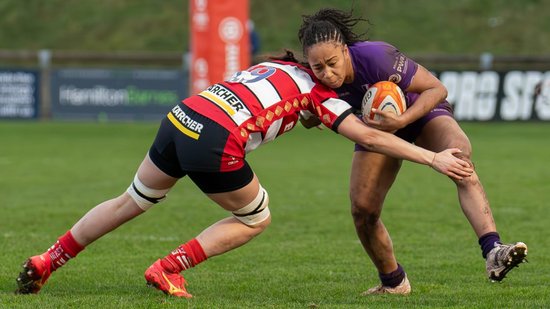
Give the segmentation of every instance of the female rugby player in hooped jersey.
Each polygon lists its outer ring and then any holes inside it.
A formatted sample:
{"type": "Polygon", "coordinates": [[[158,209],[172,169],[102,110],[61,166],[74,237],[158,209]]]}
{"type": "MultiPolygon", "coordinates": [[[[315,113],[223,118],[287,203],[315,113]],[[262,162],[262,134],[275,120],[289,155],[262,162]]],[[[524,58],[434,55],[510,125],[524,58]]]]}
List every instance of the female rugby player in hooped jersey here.
{"type": "MultiPolygon", "coordinates": [[[[298,34],[306,58],[316,77],[324,84],[335,90],[341,98],[357,109],[361,109],[361,102],[368,86],[378,81],[392,81],[406,91],[408,109],[400,117],[390,112],[375,112],[383,117],[380,121],[366,120],[369,126],[382,130],[395,133],[399,137],[433,151],[454,147],[462,150],[457,156],[469,162],[472,150],[469,140],[453,117],[451,105],[446,100],[447,91],[442,83],[428,71],[388,43],[361,40],[361,36],[354,33],[351,28],[364,19],[353,18],[352,14],[333,9],[322,9],[312,16],[305,16],[298,34]]],[[[368,290],[363,294],[379,294],[383,293],[408,294],[411,290],[405,271],[396,261],[390,237],[380,217],[385,197],[396,177],[401,165],[401,160],[366,149],[357,143],[353,158],[350,181],[350,194],[353,217],[357,233],[365,250],[378,270],[381,284],[368,290]]],[[[522,242],[506,245],[501,243],[484,190],[476,173],[471,176],[463,179],[453,179],[456,183],[460,205],[479,239],[482,255],[486,260],[486,269],[489,279],[501,281],[508,271],[523,261],[528,247],[522,242]]],[[[310,120],[309,126],[316,124],[310,120]]]]}
{"type": "Polygon", "coordinates": [[[171,110],[161,124],[152,146],[139,167],[129,188],[119,196],[101,203],[92,209],[44,253],[30,257],[23,265],[23,270],[17,279],[19,293],[37,293],[52,273],[94,241],[142,213],[163,199],[180,178],[187,176],[213,201],[232,214],[228,217],[213,224],[198,235],[155,262],[145,271],[145,279],[149,284],[166,293],[178,297],[191,297],[185,287],[185,281],[180,272],[195,266],[208,258],[225,253],[246,243],[265,229],[270,222],[269,200],[267,192],[262,186],[245,159],[246,153],[294,128],[301,112],[319,117],[326,126],[369,149],[430,166],[444,174],[457,179],[470,176],[473,170],[468,163],[454,156],[458,149],[450,149],[435,153],[410,144],[390,134],[370,128],[354,116],[349,105],[336,97],[335,92],[320,84],[315,84],[312,72],[297,64],[292,54],[288,54],[280,60],[291,60],[295,62],[272,61],[259,64],[236,74],[228,81],[212,85],[197,95],[185,99],[171,110]]]}

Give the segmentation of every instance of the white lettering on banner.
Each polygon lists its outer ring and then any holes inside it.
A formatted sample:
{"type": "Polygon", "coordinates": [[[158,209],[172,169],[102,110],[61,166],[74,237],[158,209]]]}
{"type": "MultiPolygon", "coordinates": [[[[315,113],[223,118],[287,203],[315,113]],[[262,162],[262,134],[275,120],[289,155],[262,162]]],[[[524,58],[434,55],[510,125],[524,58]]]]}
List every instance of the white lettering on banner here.
{"type": "Polygon", "coordinates": [[[506,73],[498,73],[494,71],[484,71],[480,72],[468,71],[461,72],[453,71],[445,71],[439,74],[439,78],[448,90],[447,100],[453,105],[455,118],[459,120],[476,120],[483,121],[500,119],[505,121],[528,120],[550,120],[550,72],[530,71],[510,71],[506,73]]]}
{"type": "Polygon", "coordinates": [[[225,18],[220,22],[218,32],[221,39],[225,44],[225,71],[223,75],[224,80],[230,79],[232,75],[240,70],[240,48],[238,44],[242,37],[243,37],[244,27],[239,19],[231,16],[225,18]]]}
{"type": "Polygon", "coordinates": [[[192,17],[192,20],[198,31],[206,31],[208,26],[209,20],[209,16],[207,11],[208,1],[206,0],[194,0],[195,7],[195,11],[192,17]]]}
{"type": "Polygon", "coordinates": [[[84,105],[99,106],[109,106],[126,105],[128,101],[128,93],[126,89],[114,89],[101,86],[97,86],[93,88],[77,88],[73,86],[68,86],[62,85],[59,90],[59,102],[61,105],[80,106],[84,105]]]}
{"type": "Polygon", "coordinates": [[[0,74],[0,83],[20,83],[29,84],[33,83],[35,79],[33,74],[21,72],[3,72],[1,73],[0,74]]]}
{"type": "Polygon", "coordinates": [[[208,78],[209,71],[208,63],[206,59],[202,58],[197,58],[193,66],[193,69],[195,73],[195,76],[193,82],[193,89],[200,90],[202,90],[206,88],[210,85],[210,82],[208,78]]]}
{"type": "Polygon", "coordinates": [[[36,80],[34,73],[5,71],[0,72],[0,118],[7,117],[18,117],[27,118],[32,117],[36,110],[35,106],[36,80]]]}
{"type": "Polygon", "coordinates": [[[448,100],[454,107],[455,116],[457,120],[492,120],[495,116],[497,103],[497,99],[499,80],[499,75],[494,71],[474,72],[469,71],[463,72],[457,72],[448,71],[440,73],[440,79],[448,90],[448,100]]]}
{"type": "Polygon", "coordinates": [[[535,88],[538,83],[542,81],[543,72],[533,71],[524,72],[520,71],[510,71],[505,75],[503,87],[504,97],[502,100],[500,111],[502,120],[527,120],[531,118],[534,108],[534,100],[535,88]]]}
{"type": "Polygon", "coordinates": [[[32,116],[35,110],[33,106],[25,106],[21,107],[14,105],[0,105],[0,117],[23,117],[27,118],[32,116]]]}
{"type": "Polygon", "coordinates": [[[537,84],[536,88],[535,111],[538,116],[540,120],[550,120],[550,71],[545,74],[544,78],[541,82],[537,84]]]}
{"type": "Polygon", "coordinates": [[[240,70],[240,63],[239,59],[240,55],[240,49],[239,45],[235,44],[226,44],[225,48],[226,54],[225,53],[226,61],[226,69],[224,73],[224,80],[226,80],[232,77],[232,75],[240,70]]]}

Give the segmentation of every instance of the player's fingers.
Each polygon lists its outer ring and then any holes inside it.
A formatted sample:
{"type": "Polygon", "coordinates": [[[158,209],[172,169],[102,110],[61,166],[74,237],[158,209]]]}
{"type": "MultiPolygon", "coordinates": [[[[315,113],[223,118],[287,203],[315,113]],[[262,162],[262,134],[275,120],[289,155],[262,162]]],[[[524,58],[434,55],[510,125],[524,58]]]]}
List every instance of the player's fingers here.
{"type": "Polygon", "coordinates": [[[461,170],[457,170],[454,172],[457,176],[458,175],[462,177],[467,177],[471,176],[472,173],[461,170]]]}
{"type": "Polygon", "coordinates": [[[456,174],[460,175],[464,177],[469,177],[473,173],[473,169],[472,169],[468,167],[458,167],[453,170],[453,172],[456,174]]]}
{"type": "Polygon", "coordinates": [[[469,163],[469,162],[466,161],[455,157],[453,157],[454,159],[454,167],[459,170],[471,173],[473,172],[473,169],[469,163]]]}
{"type": "Polygon", "coordinates": [[[384,118],[392,117],[391,116],[395,114],[394,113],[390,111],[385,111],[377,109],[372,109],[372,111],[371,112],[384,118]]]}
{"type": "Polygon", "coordinates": [[[458,148],[452,148],[445,150],[448,151],[456,157],[457,157],[458,160],[456,161],[462,166],[467,167],[471,167],[470,163],[467,161],[460,159],[455,155],[463,152],[462,151],[462,150],[458,148]]]}
{"type": "Polygon", "coordinates": [[[463,178],[463,177],[457,174],[450,171],[447,173],[446,174],[447,176],[457,180],[462,180],[463,178]]]}
{"type": "Polygon", "coordinates": [[[382,123],[378,120],[365,119],[366,124],[372,127],[378,128],[381,124],[382,123]]]}
{"type": "Polygon", "coordinates": [[[473,169],[469,162],[461,159],[460,159],[456,162],[465,170],[470,171],[470,173],[473,173],[474,170],[473,169]]]}

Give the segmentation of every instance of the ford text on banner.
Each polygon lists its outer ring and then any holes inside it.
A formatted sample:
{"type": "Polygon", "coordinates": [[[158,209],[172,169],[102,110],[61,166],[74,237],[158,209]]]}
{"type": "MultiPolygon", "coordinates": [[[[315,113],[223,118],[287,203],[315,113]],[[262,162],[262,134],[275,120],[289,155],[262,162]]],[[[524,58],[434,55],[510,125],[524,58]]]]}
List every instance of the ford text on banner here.
{"type": "Polygon", "coordinates": [[[247,23],[249,16],[249,0],[190,0],[191,9],[191,69],[191,94],[195,94],[203,90],[211,84],[228,79],[234,73],[250,66],[251,53],[247,23]]]}

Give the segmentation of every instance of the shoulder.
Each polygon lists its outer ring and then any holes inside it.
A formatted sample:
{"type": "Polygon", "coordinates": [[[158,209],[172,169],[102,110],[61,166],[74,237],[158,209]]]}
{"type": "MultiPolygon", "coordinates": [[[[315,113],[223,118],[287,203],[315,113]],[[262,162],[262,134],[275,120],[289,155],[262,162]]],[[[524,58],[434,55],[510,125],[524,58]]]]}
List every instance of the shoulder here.
{"type": "Polygon", "coordinates": [[[357,58],[368,61],[375,61],[381,57],[386,57],[389,55],[393,55],[399,51],[396,47],[386,42],[382,41],[362,41],[349,46],[350,53],[352,57],[357,58]]]}
{"type": "Polygon", "coordinates": [[[393,45],[383,41],[366,41],[354,44],[349,47],[351,56],[356,69],[365,72],[366,75],[371,77],[373,81],[384,80],[389,80],[394,82],[404,89],[408,87],[417,69],[417,65],[413,60],[409,58],[393,45]]]}

